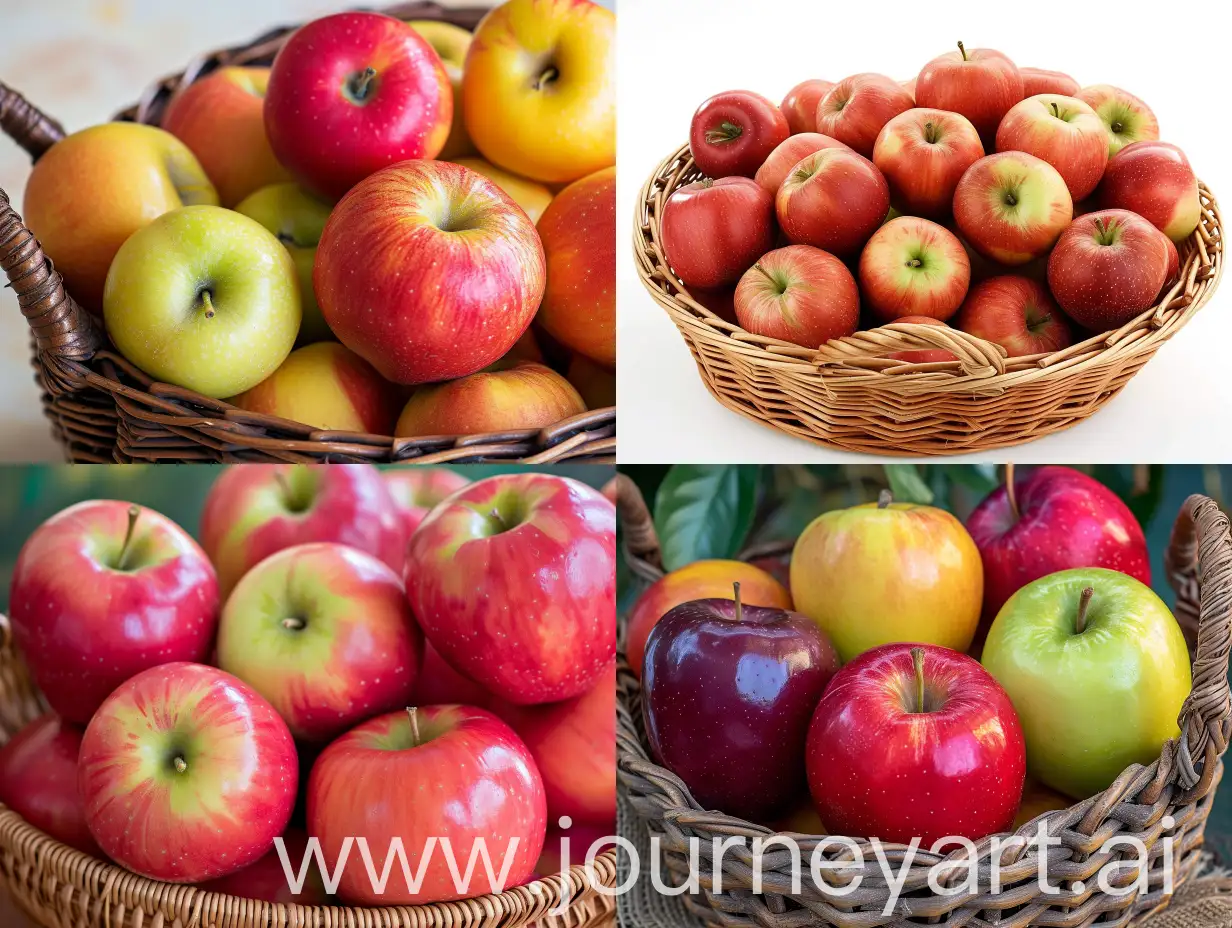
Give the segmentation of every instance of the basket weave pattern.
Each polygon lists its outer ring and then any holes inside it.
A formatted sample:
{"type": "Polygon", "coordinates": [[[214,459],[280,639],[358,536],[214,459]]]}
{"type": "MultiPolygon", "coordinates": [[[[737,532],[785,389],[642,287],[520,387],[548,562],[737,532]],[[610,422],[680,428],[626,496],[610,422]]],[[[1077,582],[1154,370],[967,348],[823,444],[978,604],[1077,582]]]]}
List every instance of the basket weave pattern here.
{"type": "Polygon", "coordinates": [[[671,270],[663,253],[660,228],[663,206],[674,191],[703,177],[685,145],[660,163],[642,189],[634,225],[634,258],[643,284],[676,324],[692,353],[706,388],[728,409],[808,440],[852,451],[890,455],[953,454],[1011,446],[1075,425],[1110,400],[1170,336],[1174,335],[1212,295],[1221,275],[1223,251],[1220,210],[1210,190],[1200,183],[1201,220],[1191,238],[1180,245],[1181,276],[1156,305],[1117,330],[1094,335],[1057,353],[1009,359],[1000,347],[950,327],[896,323],[836,339],[815,350],[747,332],[698,303],[671,270]],[[932,348],[950,350],[959,360],[912,364],[884,357],[899,351],[932,348]]]}
{"type": "MultiPolygon", "coordinates": [[[[1232,713],[1227,676],[1232,627],[1232,545],[1227,518],[1210,498],[1194,495],[1186,501],[1174,528],[1165,564],[1177,595],[1176,618],[1196,645],[1192,691],[1180,713],[1180,734],[1150,766],[1132,765],[1104,792],[1064,810],[1046,813],[1050,830],[1062,843],[1048,848],[1049,882],[1062,887],[1061,895],[1044,895],[1038,883],[1039,862],[1033,847],[1002,849],[1001,891],[936,895],[928,887],[929,870],[946,857],[919,851],[914,857],[893,914],[882,914],[892,895],[868,841],[858,841],[865,860],[864,869],[832,872],[832,886],[847,886],[858,872],[863,881],[855,891],[841,897],[821,893],[804,874],[801,895],[790,895],[791,857],[786,849],[773,847],[763,857],[763,895],[751,893],[753,856],[749,847],[728,849],[722,861],[723,894],[710,892],[715,837],[769,837],[774,830],[700,807],[682,781],[650,758],[643,724],[640,683],[621,656],[617,705],[618,782],[622,794],[661,842],[666,883],[681,886],[688,874],[689,838],[700,838],[702,893],[682,897],[685,908],[707,925],[725,928],[800,928],[823,925],[860,928],[928,923],[985,928],[1083,928],[1094,923],[1121,928],[1165,906],[1163,835],[1173,838],[1174,888],[1180,886],[1199,864],[1205,825],[1223,769],[1222,759],[1232,728],[1232,713]],[[1101,850],[1110,837],[1126,835],[1138,838],[1150,852],[1148,892],[1115,896],[1100,891],[1095,877],[1111,860],[1137,861],[1132,847],[1101,850]],[[1170,830],[1163,826],[1165,815],[1175,820],[1170,830]]],[[[622,476],[619,501],[627,559],[638,576],[648,581],[662,576],[652,522],[636,485],[622,476]]],[[[981,887],[988,887],[991,838],[978,842],[981,887]]],[[[841,845],[828,845],[821,856],[835,864],[854,860],[841,845]]],[[[797,837],[805,867],[821,837],[797,837]]],[[[883,851],[897,873],[907,848],[889,844],[883,851]]],[[[965,881],[966,872],[957,868],[939,882],[956,888],[965,881]]],[[[1128,867],[1110,881],[1129,883],[1137,875],[1128,867]]],[[[1041,818],[1016,832],[1030,841],[1041,818]]],[[[948,859],[962,859],[960,847],[948,859]]]]}
{"type": "MultiPolygon", "coordinates": [[[[546,428],[477,435],[404,439],[361,433],[326,431],[273,416],[248,412],[173,385],[156,382],[124,359],[108,342],[97,321],[66,293],[60,277],[0,189],[0,263],[32,328],[36,374],[53,432],[70,460],[86,462],[241,461],[332,462],[346,461],[440,463],[500,461],[540,464],[562,461],[614,463],[616,422],[615,407],[589,411],[546,428]]],[[[195,59],[184,72],[151,84],[137,104],[116,117],[158,126],[169,100],[183,87],[223,66],[269,65],[294,27],[282,27],[245,45],[212,52],[195,59]]],[[[62,127],[0,81],[0,127],[35,160],[65,134],[62,127]]],[[[401,18],[443,20],[473,30],[486,8],[444,8],[432,2],[401,3],[385,11],[401,18]]]]}

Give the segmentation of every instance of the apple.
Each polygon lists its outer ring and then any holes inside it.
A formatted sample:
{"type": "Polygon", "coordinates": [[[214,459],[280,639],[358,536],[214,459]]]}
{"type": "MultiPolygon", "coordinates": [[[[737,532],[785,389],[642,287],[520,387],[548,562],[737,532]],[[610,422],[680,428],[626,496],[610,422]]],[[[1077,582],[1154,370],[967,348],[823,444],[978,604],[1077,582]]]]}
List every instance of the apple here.
{"type": "Polygon", "coordinates": [[[1131,764],[1149,764],[1158,759],[1164,743],[1178,736],[1178,716],[1191,688],[1190,662],[1184,636],[1166,605],[1142,582],[1117,571],[1091,567],[1059,571],[1034,581],[1017,591],[997,614],[983,651],[982,663],[1010,695],[1023,727],[1032,778],[1079,800],[1103,791],[1131,764]]]}
{"type": "Polygon", "coordinates": [[[1201,208],[1196,177],[1183,151],[1175,145],[1159,141],[1140,141],[1124,146],[1109,162],[1099,189],[1100,206],[1105,209],[1125,209],[1137,213],[1154,225],[1175,243],[1183,241],[1193,233],[1201,217],[1201,208]]]}
{"type": "Polygon", "coordinates": [[[864,653],[839,671],[817,708],[807,734],[807,774],[810,791],[820,817],[835,833],[906,844],[917,838],[925,849],[944,837],[959,836],[975,841],[1009,829],[1018,809],[1024,787],[1027,759],[1023,730],[1008,694],[975,659],[942,647],[894,643],[864,653]]]}
{"type": "Polygon", "coordinates": [[[548,183],[567,183],[616,163],[616,20],[613,12],[587,0],[508,0],[491,11],[477,27],[465,64],[462,96],[467,130],[486,159],[519,175],[548,183]]]}
{"type": "Polygon", "coordinates": [[[818,104],[815,119],[816,131],[841,141],[866,158],[872,155],[875,142],[884,125],[897,115],[912,108],[915,104],[911,94],[893,79],[881,74],[865,72],[846,78],[831,88],[818,104]]]}
{"type": "Polygon", "coordinates": [[[788,123],[791,134],[816,133],[816,114],[818,105],[827,92],[834,86],[834,82],[818,79],[808,79],[792,87],[785,96],[779,106],[788,123]]]}
{"type": "Polygon", "coordinates": [[[735,286],[730,286],[711,288],[690,287],[689,294],[694,301],[714,313],[717,317],[734,325],[737,321],[735,313],[734,300],[735,286]]]}
{"type": "Polygon", "coordinates": [[[1093,192],[1103,176],[1108,160],[1105,127],[1093,109],[1081,100],[1057,94],[1040,94],[1022,100],[1008,111],[997,130],[996,143],[998,151],[1016,150],[1029,153],[1051,164],[1063,178],[1074,202],[1084,199],[1093,192]]]}
{"type": "MultiPolygon", "coordinates": [[[[943,349],[920,349],[896,352],[884,356],[888,358],[914,364],[958,361],[958,357],[953,352],[943,349]]],[[[898,324],[903,323],[949,327],[944,321],[928,316],[908,315],[892,320],[892,324],[898,324]]]]}
{"type": "Polygon", "coordinates": [[[1008,357],[1021,357],[1055,352],[1069,346],[1073,340],[1072,328],[1045,286],[1031,279],[1015,275],[1002,275],[982,281],[971,288],[955,321],[956,327],[970,334],[994,343],[1005,349],[1008,357]]]}
{"type": "Polygon", "coordinates": [[[1025,785],[1022,799],[1011,830],[1018,831],[1021,827],[1048,812],[1067,809],[1074,804],[1072,799],[1040,785],[1028,777],[1025,785]]]}
{"type": "Polygon", "coordinates": [[[216,189],[221,206],[232,207],[261,187],[289,181],[291,176],[275,157],[266,135],[263,112],[270,68],[226,66],[190,84],[171,99],[161,121],[162,128],[181,140],[195,155],[216,189]]]}
{"type": "Polygon", "coordinates": [[[814,132],[803,132],[790,136],[776,147],[757,170],[754,179],[773,196],[796,164],[813,153],[824,148],[849,148],[845,144],[827,136],[814,132]]]}
{"type": "MultiPolygon", "coordinates": [[[[300,893],[295,893],[290,886],[276,847],[248,867],[234,873],[200,884],[199,888],[204,891],[282,905],[323,906],[331,904],[331,898],[327,892],[320,871],[315,864],[309,867],[307,877],[300,893]]],[[[293,873],[297,873],[308,852],[308,836],[301,829],[291,828],[283,836],[284,845],[293,873]]]]}
{"type": "Polygon", "coordinates": [[[325,430],[390,435],[398,413],[397,407],[398,397],[390,384],[381,378],[369,364],[349,349],[335,342],[317,342],[293,351],[273,374],[255,386],[229,400],[235,406],[253,412],[276,416],[325,430]]]}
{"type": "Polygon", "coordinates": [[[964,238],[985,257],[1006,265],[1022,265],[1048,252],[1072,220],[1073,201],[1062,175],[1049,163],[1026,152],[1008,151],[990,155],[976,162],[964,173],[955,190],[953,208],[955,221],[964,238]]]}
{"type": "Polygon", "coordinates": [[[960,241],[944,227],[927,219],[911,216],[900,216],[881,226],[871,237],[860,255],[858,273],[865,307],[884,322],[905,316],[928,316],[945,321],[956,312],[966,295],[970,280],[970,263],[960,241]]]}
{"type": "Polygon", "coordinates": [[[676,275],[689,287],[716,288],[735,283],[749,266],[774,245],[774,196],[751,179],[740,177],[698,181],[680,187],[670,195],[664,205],[660,227],[661,242],[665,258],[676,275]]]}
{"type": "Polygon", "coordinates": [[[563,376],[542,364],[531,362],[499,362],[483,371],[449,382],[418,387],[407,402],[393,430],[397,438],[416,438],[442,435],[499,433],[545,428],[586,411],[586,404],[571,383],[563,376]]]}
{"type": "Polygon", "coordinates": [[[11,579],[10,616],[15,643],[51,708],[67,722],[85,726],[106,697],[120,684],[142,670],[170,661],[199,661],[208,656],[214,638],[220,586],[205,552],[181,527],[155,511],[120,501],[88,500],[66,508],[36,528],[19,551],[11,579]]]}
{"type": "Polygon", "coordinates": [[[358,852],[350,855],[341,876],[338,893],[347,902],[367,906],[418,905],[478,896],[518,885],[532,875],[544,841],[546,818],[544,785],[528,748],[506,724],[483,709],[451,705],[409,709],[371,719],[330,744],[317,759],[308,782],[308,833],[318,837],[327,861],[338,861],[344,841],[365,838],[376,861],[383,860],[395,838],[401,839],[407,858],[423,877],[420,887],[412,891],[401,868],[394,864],[383,893],[376,892],[358,852]],[[460,891],[451,875],[444,849],[437,847],[427,855],[428,840],[447,841],[457,862],[469,861],[478,838],[483,838],[494,868],[474,867],[469,886],[460,891]],[[504,886],[494,885],[490,872],[499,873],[506,858],[511,861],[504,886]]]}
{"type": "Polygon", "coordinates": [[[471,482],[467,477],[457,471],[442,467],[429,467],[418,464],[381,471],[384,482],[402,518],[406,538],[410,538],[431,509],[457,491],[471,482]]]}
{"type": "Polygon", "coordinates": [[[413,27],[393,17],[371,12],[345,12],[318,18],[293,32],[273,61],[264,108],[265,129],[275,156],[302,185],[335,201],[363,179],[385,167],[409,159],[433,159],[440,153],[450,132],[453,113],[453,93],[442,60],[413,27]]]}
{"type": "Polygon", "coordinates": [[[446,159],[476,172],[494,183],[525,211],[532,223],[537,223],[545,210],[553,199],[552,191],[544,184],[518,176],[477,157],[462,157],[455,159],[446,159]]]}
{"type": "Polygon", "coordinates": [[[1069,75],[1063,72],[1029,67],[1020,67],[1019,71],[1023,84],[1023,95],[1024,99],[1040,94],[1059,94],[1069,97],[1075,97],[1080,89],[1080,85],[1069,75]]]}
{"type": "Polygon", "coordinates": [[[299,345],[334,339],[333,335],[322,316],[313,285],[313,270],[318,242],[333,207],[293,183],[271,185],[257,190],[234,207],[236,211],[252,218],[278,237],[290,254],[298,276],[302,311],[302,320],[297,339],[299,345]]]}
{"type": "Polygon", "coordinates": [[[50,711],[25,725],[0,750],[0,803],[55,840],[94,857],[102,856],[86,824],[84,808],[78,786],[78,763],[82,732],[50,711]]]}
{"type": "Polygon", "coordinates": [[[1047,465],[1015,478],[1008,476],[1006,485],[994,489],[972,512],[965,523],[981,554],[985,577],[984,619],[989,624],[1014,592],[1046,575],[1073,568],[1099,567],[1120,571],[1148,585],[1151,579],[1150,558],[1142,528],[1124,502],[1104,485],[1084,473],[1065,467],[1047,465]]]}
{"type": "Polygon", "coordinates": [[[749,91],[735,90],[714,95],[701,104],[692,118],[689,138],[691,155],[699,170],[711,178],[738,176],[752,177],[774,149],[787,139],[791,131],[787,119],[774,103],[762,95],[749,91]]]}
{"type": "Polygon", "coordinates": [[[334,209],[319,243],[314,273],[315,290],[326,322],[344,344],[373,365],[384,378],[404,385],[440,381],[473,374],[502,357],[526,331],[546,289],[544,251],[534,227],[522,209],[495,184],[467,168],[439,161],[407,161],[378,172],[359,183],[334,209]]]}
{"type": "Polygon", "coordinates": [[[577,822],[601,823],[614,821],[616,814],[616,666],[614,661],[590,689],[580,695],[561,702],[536,706],[518,706],[500,702],[491,709],[512,727],[528,748],[543,779],[549,822],[556,822],[564,815],[577,822]]]}
{"type": "Polygon", "coordinates": [[[859,250],[883,221],[890,207],[889,189],[885,179],[872,162],[853,151],[836,148],[821,149],[802,160],[788,173],[775,198],[775,208],[781,229],[792,243],[812,245],[842,257],[850,255],[859,250]]]}
{"type": "Polygon", "coordinates": [[[586,692],[602,675],[615,652],[615,507],[597,491],[572,479],[522,471],[493,476],[464,487],[432,511],[410,539],[405,576],[408,600],[426,636],[450,665],[501,698],[520,705],[560,701],[586,692]]]}
{"type": "Polygon", "coordinates": [[[705,599],[685,603],[672,609],[650,630],[642,678],[642,707],[648,743],[655,758],[679,777],[702,807],[758,822],[773,820],[804,792],[804,755],[806,736],[813,711],[840,664],[834,648],[813,622],[793,612],[741,604],[739,585],[734,584],[734,599],[705,599]]]}
{"type": "Polygon", "coordinates": [[[217,665],[250,685],[274,706],[298,741],[310,743],[326,743],[367,718],[407,706],[421,657],[422,637],[407,605],[400,575],[372,555],[342,544],[321,542],[286,547],[260,562],[241,578],[227,600],[220,619],[217,646],[217,665]]]}
{"type": "Polygon", "coordinates": [[[808,245],[790,245],[764,254],[740,279],[734,297],[735,312],[740,325],[753,334],[784,340],[809,348],[817,348],[831,340],[855,333],[859,320],[860,294],[854,278],[842,261],[825,251],[808,245]]]}
{"type": "Polygon", "coordinates": [[[580,179],[559,192],[536,224],[547,261],[547,286],[535,319],[536,324],[564,346],[610,368],[616,365],[615,230],[616,168],[612,166],[580,179]]]}
{"type": "Polygon", "coordinates": [[[705,558],[670,572],[649,586],[634,603],[628,613],[625,652],[634,675],[641,676],[647,638],[654,625],[675,607],[689,601],[733,597],[733,583],[740,583],[742,600],[746,605],[789,610],[793,607],[787,588],[764,569],[741,561],[705,558]]]}
{"type": "Polygon", "coordinates": [[[996,132],[1003,116],[1024,97],[1023,80],[1015,64],[1001,52],[989,49],[968,50],[958,41],[958,50],[945,53],[926,64],[917,77],[915,99],[917,106],[955,112],[967,118],[977,130],[987,150],[991,150],[996,132]]]}
{"type": "Polygon", "coordinates": [[[1165,235],[1138,214],[1123,209],[1110,209],[1084,215],[1075,220],[1058,239],[1048,262],[1048,281],[1054,297],[1067,314],[1082,326],[1095,331],[1105,331],[1120,327],[1153,305],[1167,277],[1170,259],[1165,235]]]}
{"type": "Polygon", "coordinates": [[[898,82],[901,87],[912,97],[914,103],[916,92],[917,77],[913,77],[908,79],[898,82]]]}
{"type": "Polygon", "coordinates": [[[119,249],[108,273],[103,301],[104,317],[110,337],[123,356],[154,378],[219,399],[241,393],[271,376],[291,352],[302,318],[299,285],[291,256],[274,235],[250,217],[215,206],[190,206],[166,213],[133,234],[119,249]]]}
{"type": "Polygon", "coordinates": [[[106,856],[137,875],[172,883],[197,883],[231,874],[256,862],[273,848],[273,840],[285,830],[295,802],[298,762],[291,734],[272,706],[242,681],[218,669],[194,663],[171,662],[145,670],[123,683],[106,699],[85,730],[80,750],[79,785],[89,829],[106,856]]]}
{"type": "Polygon", "coordinates": [[[1165,237],[1167,242],[1168,256],[1168,268],[1164,284],[1160,292],[1169,288],[1176,283],[1180,276],[1180,263],[1179,252],[1175,243],[1165,237]]]}
{"type": "Polygon", "coordinates": [[[979,620],[983,589],[983,575],[979,551],[960,521],[946,511],[932,507],[892,501],[889,491],[882,491],[879,501],[824,513],[816,518],[797,539],[791,561],[791,593],[796,609],[817,623],[835,645],[844,664],[865,651],[890,642],[914,641],[965,651],[971,642],[979,620]]]}
{"type": "Polygon", "coordinates": [[[1159,139],[1159,126],[1154,113],[1144,102],[1128,92],[1109,85],[1096,85],[1080,89],[1074,96],[1092,107],[1107,127],[1109,159],[1123,147],[1134,142],[1159,139]]]}
{"type": "Polygon", "coordinates": [[[237,467],[226,469],[209,490],[201,516],[200,542],[217,570],[219,585],[225,597],[248,570],[269,556],[291,546],[313,542],[339,542],[373,555],[398,572],[403,568],[406,537],[400,515],[378,469],[368,464],[294,465],[277,464],[237,467]]]}
{"type": "Polygon", "coordinates": [[[598,365],[582,355],[574,355],[569,361],[566,377],[582,398],[587,409],[594,410],[616,406],[616,375],[614,370],[598,365]]]}
{"type": "Polygon", "coordinates": [[[943,220],[951,211],[954,191],[961,177],[969,167],[984,156],[984,150],[974,126],[964,116],[935,109],[912,108],[894,117],[884,125],[874,144],[872,159],[889,184],[891,200],[903,213],[943,220]]]}
{"type": "Polygon", "coordinates": [[[24,220],[63,277],[66,288],[82,306],[95,313],[102,313],[105,280],[117,251],[132,234],[158,216],[186,205],[218,205],[218,195],[200,163],[187,146],[165,130],[136,123],[115,122],[80,130],[59,141],[38,159],[26,182],[23,205],[24,220]]]}
{"type": "Polygon", "coordinates": [[[456,161],[462,156],[473,154],[476,149],[466,130],[462,90],[465,61],[472,39],[472,33],[461,27],[443,20],[408,20],[407,24],[426,40],[440,57],[451,87],[453,111],[449,134],[437,157],[441,160],[456,161]]]}
{"type": "Polygon", "coordinates": [[[479,684],[457,671],[443,659],[431,643],[425,640],[422,664],[412,689],[410,704],[420,706],[455,704],[488,709],[493,700],[491,694],[479,684]]]}

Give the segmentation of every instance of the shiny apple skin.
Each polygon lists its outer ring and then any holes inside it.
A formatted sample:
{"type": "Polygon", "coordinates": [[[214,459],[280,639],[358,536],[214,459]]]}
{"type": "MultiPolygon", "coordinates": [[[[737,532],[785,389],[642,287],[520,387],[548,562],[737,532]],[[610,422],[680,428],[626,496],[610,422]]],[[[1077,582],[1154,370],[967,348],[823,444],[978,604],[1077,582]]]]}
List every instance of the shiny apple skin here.
{"type": "MultiPolygon", "coordinates": [[[[519,885],[533,874],[546,833],[546,806],[543,783],[528,749],[506,724],[487,711],[469,707],[437,706],[415,709],[421,744],[415,744],[408,712],[395,712],[366,722],[326,747],[312,769],[308,787],[308,832],[319,839],[327,861],[337,862],[344,839],[364,837],[379,868],[395,836],[400,838],[414,869],[429,837],[449,840],[455,858],[464,868],[476,839],[482,837],[498,874],[512,838],[520,839],[508,875],[508,886],[519,885]]],[[[339,896],[359,905],[427,904],[496,892],[481,864],[475,869],[468,894],[456,891],[442,847],[435,847],[418,892],[412,892],[396,862],[382,896],[374,892],[359,853],[350,855],[339,885],[339,896]]]]}
{"type": "Polygon", "coordinates": [[[1025,783],[1026,751],[1021,725],[1003,688],[974,659],[942,647],[895,643],[866,652],[839,671],[818,706],[808,733],[807,776],[818,814],[832,833],[906,844],[918,836],[924,849],[943,836],[962,836],[974,841],[1009,829],[1017,812],[1025,783]],[[929,713],[912,712],[916,682],[911,648],[923,646],[925,686],[944,697],[944,703],[929,713]]]}
{"type": "Polygon", "coordinates": [[[537,473],[510,473],[490,477],[463,488],[429,514],[410,541],[405,578],[408,599],[425,635],[447,662],[497,696],[520,705],[559,701],[584,693],[600,677],[615,654],[615,507],[596,490],[572,479],[537,473]]]}
{"type": "Polygon", "coordinates": [[[411,693],[409,704],[417,706],[452,704],[489,708],[493,698],[484,687],[460,673],[445,661],[438,651],[425,639],[423,643],[424,652],[422,663],[411,693]]]}
{"type": "Polygon", "coordinates": [[[83,731],[49,712],[26,725],[0,749],[0,802],[32,825],[56,840],[92,856],[101,858],[102,854],[88,829],[78,785],[78,762],[83,731]]]}
{"type": "Polygon", "coordinates": [[[273,848],[274,838],[284,832],[295,804],[299,761],[289,729],[270,704],[242,681],[216,668],[190,663],[169,663],[142,672],[118,688],[99,709],[84,733],[80,755],[79,784],[90,831],[107,856],[138,875],[168,882],[195,883],[231,874],[256,862],[273,848]],[[171,766],[175,755],[186,761],[187,770],[178,774],[171,766]]]}
{"type": "Polygon", "coordinates": [[[127,530],[131,503],[94,499],[73,505],[47,520],[29,537],[18,555],[11,586],[11,621],[15,643],[52,708],[67,721],[84,726],[114,688],[144,669],[172,661],[201,661],[208,656],[217,625],[219,582],[205,552],[182,528],[158,513],[140,506],[130,547],[133,569],[118,571],[107,564],[120,556],[127,530]]]}
{"type": "Polygon", "coordinates": [[[777,609],[743,605],[739,621],[733,600],[709,599],[688,602],[674,608],[653,627],[648,638],[642,679],[643,713],[648,741],[655,758],[683,780],[701,807],[760,822],[772,820],[792,805],[804,791],[804,754],[807,731],[816,705],[839,666],[838,654],[815,624],[802,615],[777,609]]]}
{"type": "Polygon", "coordinates": [[[409,466],[381,472],[388,490],[402,515],[406,538],[410,538],[431,509],[457,490],[471,482],[468,478],[455,471],[441,467],[409,466]]]}
{"type": "Polygon", "coordinates": [[[705,100],[695,113],[690,126],[690,150],[697,167],[712,179],[735,175],[752,177],[766,158],[791,132],[787,118],[773,102],[761,95],[750,91],[737,90],[717,94],[705,100]],[[722,128],[731,125],[739,128],[738,134],[729,138],[725,137],[722,128]]]}
{"type": "Polygon", "coordinates": [[[816,131],[816,113],[818,105],[830,89],[834,86],[833,82],[821,79],[810,79],[801,82],[789,90],[779,105],[788,123],[791,134],[811,133],[816,131]]]}
{"type": "Polygon", "coordinates": [[[1099,481],[1077,470],[1061,466],[1048,466],[1015,474],[1015,495],[1021,517],[1014,519],[1005,486],[996,487],[972,512],[965,523],[980,552],[985,575],[984,622],[989,624],[1014,592],[1031,582],[1058,571],[1086,567],[1100,567],[1125,573],[1149,586],[1151,581],[1150,558],[1143,530],[1125,503],[1099,481]]]}

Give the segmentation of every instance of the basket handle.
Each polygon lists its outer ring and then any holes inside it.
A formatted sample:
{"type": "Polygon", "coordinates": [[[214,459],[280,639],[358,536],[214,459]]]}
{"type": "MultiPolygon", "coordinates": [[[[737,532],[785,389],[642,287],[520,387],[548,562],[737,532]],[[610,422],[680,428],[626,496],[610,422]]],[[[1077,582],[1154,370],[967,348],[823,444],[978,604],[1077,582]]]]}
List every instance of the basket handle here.
{"type": "Polygon", "coordinates": [[[851,361],[862,358],[882,358],[892,353],[925,349],[942,349],[952,353],[965,375],[982,379],[987,379],[1004,373],[1007,354],[1000,346],[946,325],[895,322],[882,325],[873,329],[857,331],[851,335],[828,342],[819,348],[813,359],[816,364],[851,361]]]}
{"type": "Polygon", "coordinates": [[[622,542],[629,557],[629,565],[632,571],[646,581],[653,582],[663,575],[659,542],[650,510],[637,484],[625,473],[617,473],[617,505],[622,531],[622,542]]]}
{"type": "Polygon", "coordinates": [[[0,128],[8,135],[36,161],[53,145],[65,136],[65,131],[60,123],[39,110],[14,89],[0,81],[0,128]]]}
{"type": "Polygon", "coordinates": [[[1212,499],[1196,493],[1186,500],[1174,525],[1165,559],[1169,582],[1178,595],[1175,613],[1182,627],[1197,631],[1192,690],[1182,707],[1178,721],[1181,732],[1178,757],[1184,776],[1192,783],[1213,775],[1215,763],[1227,748],[1232,724],[1232,697],[1228,680],[1230,644],[1232,640],[1232,541],[1227,517],[1212,499]]]}

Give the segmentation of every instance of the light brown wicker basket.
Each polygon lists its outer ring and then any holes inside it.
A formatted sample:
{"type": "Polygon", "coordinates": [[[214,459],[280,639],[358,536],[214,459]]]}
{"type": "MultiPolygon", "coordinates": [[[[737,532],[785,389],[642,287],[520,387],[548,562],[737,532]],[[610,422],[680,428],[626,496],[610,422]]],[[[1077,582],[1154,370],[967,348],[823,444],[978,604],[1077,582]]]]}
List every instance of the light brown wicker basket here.
{"type": "MultiPolygon", "coordinates": [[[[87,462],[279,461],[317,463],[340,461],[409,462],[428,464],[498,461],[540,464],[560,461],[615,463],[616,408],[590,410],[545,428],[476,435],[456,435],[406,439],[362,433],[327,431],[273,416],[249,412],[176,386],[154,381],[123,358],[106,337],[97,321],[74,301],[36,241],[0,189],[0,268],[7,276],[33,332],[35,368],[47,417],[69,460],[87,462]]],[[[169,100],[182,88],[225,65],[268,65],[295,27],[279,27],[242,46],[210,52],[195,59],[184,72],[156,81],[120,118],[159,126],[169,100]]],[[[0,128],[36,159],[64,135],[62,127],[0,81],[0,128]]],[[[442,20],[473,30],[487,9],[483,7],[446,8],[432,2],[410,2],[384,10],[401,18],[442,20]]]]}
{"type": "MultiPolygon", "coordinates": [[[[572,902],[564,915],[548,915],[561,901],[562,878],[557,876],[478,898],[430,905],[374,908],[314,907],[260,902],[147,879],[59,843],[0,804],[0,885],[37,924],[49,928],[598,928],[615,924],[615,897],[595,890],[595,883],[609,889],[616,885],[616,850],[610,849],[595,858],[593,882],[584,865],[572,866],[568,877],[572,902]]],[[[0,744],[7,742],[20,728],[47,710],[14,646],[7,619],[0,614],[0,744]]]]}
{"type": "Polygon", "coordinates": [[[1000,347],[953,328],[900,323],[884,326],[832,341],[815,350],[747,332],[697,302],[667,264],[659,235],[663,204],[675,190],[702,177],[685,145],[663,160],[644,185],[637,206],[633,247],[639,276],[647,290],[667,312],[689,346],[706,387],[722,405],[742,415],[813,442],[847,450],[888,455],[955,454],[1011,446],[1072,426],[1091,415],[1114,396],[1170,336],[1174,335],[1213,294],[1222,271],[1222,232],[1219,208],[1210,190],[1200,183],[1201,219],[1192,237],[1180,246],[1182,275],[1154,307],[1117,330],[1095,335],[1057,353],[1009,359],[1000,347]],[[916,364],[885,358],[893,352],[936,347],[951,351],[959,360],[916,364]]]}
{"type": "MultiPolygon", "coordinates": [[[[928,886],[929,870],[944,858],[922,850],[914,857],[893,914],[882,914],[891,894],[867,841],[859,841],[866,862],[864,868],[833,873],[834,885],[846,886],[858,873],[863,883],[843,898],[822,893],[805,877],[800,895],[791,895],[789,851],[779,848],[767,851],[763,863],[763,895],[751,893],[753,857],[748,846],[727,851],[722,863],[723,894],[711,893],[710,860],[702,862],[702,893],[671,899],[646,891],[622,897],[622,913],[638,910],[637,928],[679,928],[692,922],[724,928],[807,928],[830,925],[846,928],[931,924],[985,928],[1082,928],[1094,924],[1122,928],[1169,904],[1163,890],[1163,835],[1174,839],[1174,887],[1179,887],[1198,867],[1205,826],[1223,770],[1222,758],[1232,731],[1232,699],[1227,678],[1232,637],[1232,542],[1228,520],[1211,499],[1195,494],[1185,502],[1176,521],[1164,563],[1178,599],[1174,613],[1194,648],[1193,690],[1181,709],[1179,738],[1164,745],[1160,758],[1148,766],[1131,765],[1108,789],[1067,809],[1046,813],[1016,832],[1033,837],[1043,817],[1062,844],[1048,848],[1050,881],[1063,887],[1060,895],[1044,895],[1038,883],[1038,857],[1019,847],[1002,852],[1001,892],[986,892],[990,838],[979,842],[982,892],[936,895],[928,886]],[[1139,838],[1150,852],[1149,891],[1115,896],[1101,891],[1093,877],[1112,860],[1136,860],[1132,848],[1102,849],[1110,837],[1127,835],[1139,838]],[[1165,815],[1175,820],[1170,830],[1164,827],[1165,815]]],[[[621,645],[618,679],[617,717],[618,783],[621,801],[632,806],[643,825],[661,839],[667,883],[681,885],[688,874],[689,838],[698,838],[706,850],[716,836],[766,837],[774,830],[700,807],[680,778],[650,759],[643,723],[640,680],[630,671],[621,645]]],[[[637,487],[623,474],[619,488],[619,511],[626,557],[635,576],[652,581],[663,574],[652,519],[637,487]]],[[[888,844],[884,850],[896,873],[904,862],[906,847],[888,844]]],[[[823,850],[824,858],[836,864],[853,858],[839,845],[823,850]]],[[[807,862],[820,837],[798,836],[802,856],[807,862]]],[[[966,873],[951,870],[949,885],[957,890],[966,873]]]]}

